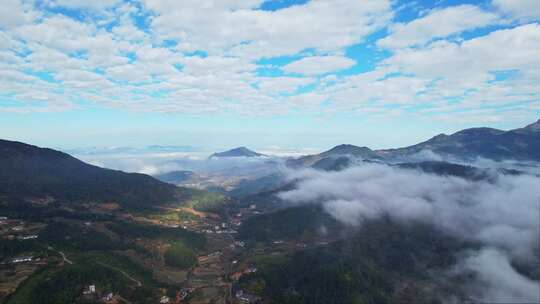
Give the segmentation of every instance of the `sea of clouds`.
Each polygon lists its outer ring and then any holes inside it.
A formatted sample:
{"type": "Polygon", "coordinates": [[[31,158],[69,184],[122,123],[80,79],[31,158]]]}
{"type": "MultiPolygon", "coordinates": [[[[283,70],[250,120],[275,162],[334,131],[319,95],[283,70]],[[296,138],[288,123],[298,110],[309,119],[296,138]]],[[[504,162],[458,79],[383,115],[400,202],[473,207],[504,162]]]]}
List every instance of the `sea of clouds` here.
{"type": "Polygon", "coordinates": [[[325,172],[308,169],[289,172],[289,178],[297,183],[296,189],[280,193],[280,198],[293,204],[320,203],[328,213],[345,224],[360,227],[365,220],[388,216],[395,220],[404,222],[417,221],[431,224],[448,234],[483,244],[481,248],[461,254],[459,263],[454,267],[453,272],[474,272],[476,281],[469,289],[470,298],[489,303],[540,303],[540,282],[534,281],[518,272],[512,265],[517,262],[532,267],[540,267],[540,178],[533,175],[501,175],[488,181],[473,181],[451,176],[441,176],[408,169],[402,169],[381,164],[365,164],[337,172],[325,172]]]}

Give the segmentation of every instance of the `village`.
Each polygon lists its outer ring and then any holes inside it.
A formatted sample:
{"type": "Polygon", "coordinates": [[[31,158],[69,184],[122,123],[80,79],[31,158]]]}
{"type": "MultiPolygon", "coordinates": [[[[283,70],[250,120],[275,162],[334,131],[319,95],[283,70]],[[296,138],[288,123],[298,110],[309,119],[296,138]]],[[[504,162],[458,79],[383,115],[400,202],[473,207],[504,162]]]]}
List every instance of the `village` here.
{"type": "Polygon", "coordinates": [[[325,246],[333,240],[323,237],[309,244],[299,240],[285,240],[277,239],[263,248],[249,248],[246,241],[238,238],[238,229],[246,219],[261,214],[256,205],[252,203],[248,207],[231,210],[220,216],[213,214],[197,212],[198,218],[178,222],[167,220],[158,222],[161,226],[178,227],[200,233],[204,233],[208,242],[208,253],[198,257],[196,266],[191,269],[181,294],[174,299],[165,298],[163,303],[181,303],[204,304],[216,303],[245,304],[262,302],[261,295],[253,294],[238,288],[237,284],[243,276],[256,273],[259,269],[254,265],[252,257],[256,255],[278,255],[318,246],[325,246]]]}
{"type": "Polygon", "coordinates": [[[257,268],[239,261],[246,250],[246,242],[237,239],[237,229],[246,218],[260,213],[253,204],[246,208],[242,208],[232,215],[227,214],[220,216],[214,214],[197,212],[198,217],[180,222],[163,221],[159,224],[171,227],[180,227],[192,231],[205,234],[208,241],[208,253],[198,257],[196,266],[191,269],[180,296],[173,299],[164,298],[162,303],[192,303],[196,304],[211,303],[256,303],[260,302],[260,297],[235,289],[234,284],[244,275],[256,272],[257,268]]]}
{"type": "MultiPolygon", "coordinates": [[[[0,261],[0,300],[14,291],[20,284],[40,267],[47,264],[48,258],[46,255],[36,254],[25,254],[23,255],[16,255],[0,261]]],[[[23,244],[35,240],[39,237],[39,231],[45,226],[40,223],[27,222],[17,219],[0,216],[0,238],[4,240],[23,242],[23,244]]]]}
{"type": "MultiPolygon", "coordinates": [[[[160,214],[134,214],[118,212],[114,216],[121,222],[131,222],[173,229],[180,228],[203,235],[206,240],[205,252],[197,256],[195,265],[185,270],[177,270],[166,266],[161,260],[143,259],[132,251],[117,252],[151,272],[156,281],[179,287],[174,295],[164,291],[155,303],[166,304],[190,303],[195,304],[214,303],[218,304],[257,303],[262,301],[261,295],[239,288],[237,283],[244,277],[259,272],[252,257],[254,255],[275,255],[304,249],[310,246],[324,245],[328,242],[319,239],[319,243],[309,245],[303,241],[278,239],[263,247],[251,248],[246,241],[239,238],[238,229],[246,219],[262,214],[254,203],[246,207],[226,209],[220,213],[202,212],[186,207],[165,210],[160,214]],[[183,216],[171,217],[171,213],[183,214],[183,216]]],[[[35,241],[41,248],[29,250],[29,254],[15,256],[0,262],[0,298],[14,292],[20,284],[36,271],[51,262],[61,265],[73,263],[69,255],[46,244],[40,242],[40,232],[48,224],[22,221],[14,218],[0,217],[0,237],[5,240],[16,240],[23,243],[35,241]]],[[[97,282],[88,282],[80,292],[79,299],[84,302],[113,304],[118,303],[130,303],[115,290],[109,289],[97,282]]],[[[98,231],[110,236],[114,240],[119,237],[108,229],[107,222],[68,220],[86,231],[98,231]]],[[[168,245],[157,242],[137,239],[134,241],[141,246],[162,252],[168,245]]],[[[141,286],[142,283],[121,270],[115,269],[133,282],[133,286],[141,286]]]]}

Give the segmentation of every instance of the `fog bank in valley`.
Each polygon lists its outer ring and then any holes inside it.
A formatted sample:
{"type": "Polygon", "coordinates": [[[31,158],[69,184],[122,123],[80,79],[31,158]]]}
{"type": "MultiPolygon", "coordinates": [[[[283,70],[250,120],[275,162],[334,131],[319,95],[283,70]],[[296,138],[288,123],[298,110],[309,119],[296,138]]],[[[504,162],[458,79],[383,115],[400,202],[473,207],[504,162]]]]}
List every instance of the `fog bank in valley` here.
{"type": "Polygon", "coordinates": [[[306,169],[289,173],[289,178],[297,181],[296,189],[280,193],[280,198],[293,204],[320,203],[329,214],[344,223],[361,227],[363,221],[389,215],[393,220],[402,222],[419,221],[431,224],[443,231],[454,236],[483,244],[479,250],[460,253],[460,261],[451,271],[455,273],[471,272],[475,274],[475,282],[469,291],[470,297],[484,302],[497,303],[535,303],[540,301],[540,282],[534,281],[518,272],[512,265],[518,263],[532,267],[539,267],[540,257],[540,178],[530,175],[500,175],[489,181],[472,181],[450,176],[441,176],[376,164],[366,164],[337,172],[325,172],[306,169]]]}

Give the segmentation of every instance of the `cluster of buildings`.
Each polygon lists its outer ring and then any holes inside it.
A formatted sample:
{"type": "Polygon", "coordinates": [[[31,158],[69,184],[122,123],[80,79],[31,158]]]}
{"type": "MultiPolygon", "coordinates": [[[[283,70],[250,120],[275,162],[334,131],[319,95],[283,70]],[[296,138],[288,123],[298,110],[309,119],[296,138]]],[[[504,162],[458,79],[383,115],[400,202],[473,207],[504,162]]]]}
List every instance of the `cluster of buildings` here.
{"type": "Polygon", "coordinates": [[[242,219],[240,218],[232,218],[231,221],[231,225],[237,227],[241,226],[242,222],[242,219]]]}
{"type": "Polygon", "coordinates": [[[33,256],[20,256],[22,257],[18,257],[11,259],[11,263],[13,264],[26,263],[31,262],[35,259],[34,258],[33,256]]]}
{"type": "Polygon", "coordinates": [[[160,304],[170,304],[174,303],[177,304],[184,303],[183,301],[187,299],[194,289],[192,288],[184,288],[182,289],[176,293],[176,296],[174,301],[167,296],[162,296],[160,300],[160,304]]]}
{"type": "Polygon", "coordinates": [[[235,296],[239,303],[245,304],[260,303],[261,299],[259,296],[254,295],[247,293],[242,290],[238,290],[235,295],[235,296]]]}
{"type": "Polygon", "coordinates": [[[17,219],[10,219],[4,216],[0,216],[0,233],[4,239],[13,240],[13,239],[24,240],[38,239],[39,235],[34,233],[29,233],[29,231],[34,230],[27,226],[25,222],[21,220],[17,219]]]}
{"type": "MultiPolygon", "coordinates": [[[[0,216],[0,237],[7,240],[16,240],[25,241],[37,239],[39,235],[35,233],[37,229],[35,224],[33,228],[32,225],[27,225],[24,221],[17,219],[11,219],[5,216],[0,216]]],[[[27,255],[25,256],[14,257],[9,259],[5,259],[3,263],[15,264],[32,263],[38,262],[39,263],[43,263],[42,258],[27,255]]]]}
{"type": "Polygon", "coordinates": [[[40,236],[36,234],[31,234],[29,235],[22,235],[17,237],[17,239],[22,240],[27,240],[36,239],[40,236]]]}
{"type": "Polygon", "coordinates": [[[82,292],[82,297],[86,300],[98,301],[102,303],[112,304],[113,303],[117,303],[118,301],[119,296],[116,296],[113,292],[109,291],[104,292],[100,292],[96,289],[96,285],[95,284],[91,284],[84,288],[82,292]]]}
{"type": "Polygon", "coordinates": [[[235,241],[231,244],[228,246],[232,249],[237,248],[245,248],[246,245],[244,241],[241,241],[237,240],[235,241]]]}
{"type": "Polygon", "coordinates": [[[227,223],[222,223],[219,225],[215,225],[209,229],[203,229],[202,231],[205,233],[211,234],[213,233],[220,234],[224,233],[231,234],[236,234],[237,232],[236,230],[229,228],[229,224],[227,223]]]}

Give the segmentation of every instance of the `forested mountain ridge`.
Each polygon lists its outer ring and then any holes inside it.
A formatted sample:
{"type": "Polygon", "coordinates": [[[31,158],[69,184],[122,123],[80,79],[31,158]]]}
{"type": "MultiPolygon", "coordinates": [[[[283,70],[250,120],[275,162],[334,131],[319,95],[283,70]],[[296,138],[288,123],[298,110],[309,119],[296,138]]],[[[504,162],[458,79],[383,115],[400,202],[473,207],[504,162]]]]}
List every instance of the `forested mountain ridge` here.
{"type": "Polygon", "coordinates": [[[506,131],[490,128],[472,128],[461,130],[450,135],[442,134],[435,136],[428,140],[415,145],[397,149],[379,150],[376,153],[385,158],[395,158],[415,154],[424,150],[428,150],[443,156],[448,156],[461,159],[468,159],[480,157],[496,160],[507,160],[509,159],[531,161],[540,161],[540,119],[538,121],[521,128],[506,131]]]}
{"type": "Polygon", "coordinates": [[[36,198],[51,197],[56,200],[66,201],[95,202],[113,202],[125,207],[132,207],[143,208],[158,204],[163,204],[175,201],[181,191],[173,185],[159,181],[145,174],[131,173],[102,168],[88,164],[62,152],[14,141],[0,140],[0,195],[5,197],[22,198],[36,198]]]}

